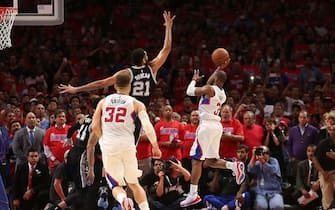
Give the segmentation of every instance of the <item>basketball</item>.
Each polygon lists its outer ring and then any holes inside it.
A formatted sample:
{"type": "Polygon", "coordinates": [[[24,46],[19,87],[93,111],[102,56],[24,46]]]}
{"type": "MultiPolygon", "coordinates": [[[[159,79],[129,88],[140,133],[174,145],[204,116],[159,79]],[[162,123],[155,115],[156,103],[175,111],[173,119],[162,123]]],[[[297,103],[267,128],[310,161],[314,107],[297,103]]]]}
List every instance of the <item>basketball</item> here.
{"type": "Polygon", "coordinates": [[[219,48],[215,49],[211,55],[211,58],[214,64],[217,66],[224,64],[226,65],[224,67],[220,67],[222,68],[226,67],[229,63],[230,59],[229,54],[227,50],[223,48],[219,48]]]}

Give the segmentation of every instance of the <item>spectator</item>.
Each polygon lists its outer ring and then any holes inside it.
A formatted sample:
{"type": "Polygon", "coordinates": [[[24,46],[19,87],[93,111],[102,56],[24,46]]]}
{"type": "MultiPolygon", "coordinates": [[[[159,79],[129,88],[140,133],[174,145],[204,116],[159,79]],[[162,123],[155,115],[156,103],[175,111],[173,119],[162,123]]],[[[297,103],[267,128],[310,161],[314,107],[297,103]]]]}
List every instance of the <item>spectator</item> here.
{"type": "Polygon", "coordinates": [[[329,134],[327,130],[327,127],[330,126],[335,123],[335,119],[329,118],[328,116],[329,112],[327,112],[323,114],[323,116],[324,126],[320,128],[319,137],[320,140],[322,140],[329,137],[329,134]]]}
{"type": "Polygon", "coordinates": [[[254,147],[252,153],[252,157],[248,166],[248,171],[254,173],[257,178],[257,184],[255,190],[256,196],[254,210],[267,210],[269,207],[270,209],[283,210],[284,206],[283,198],[281,194],[282,193],[281,186],[281,178],[280,167],[277,160],[275,158],[271,157],[269,149],[265,146],[258,147],[254,147]]]}
{"type": "MultiPolygon", "coordinates": [[[[258,125],[255,124],[255,116],[253,112],[249,111],[248,111],[244,113],[243,118],[243,126],[244,140],[244,144],[248,146],[250,151],[252,148],[260,146],[263,144],[264,132],[262,126],[258,125]]],[[[249,157],[251,157],[253,155],[249,153],[249,157]]]]}
{"type": "Polygon", "coordinates": [[[45,131],[48,127],[49,129],[49,122],[47,114],[45,108],[43,104],[40,103],[36,105],[34,112],[36,116],[36,118],[40,118],[40,128],[44,129],[45,131]]]}
{"type": "Polygon", "coordinates": [[[288,127],[292,127],[295,126],[299,124],[299,116],[300,112],[302,109],[302,105],[301,105],[298,103],[294,103],[292,106],[291,120],[290,121],[288,124],[288,127]]]}
{"type": "Polygon", "coordinates": [[[302,110],[299,114],[299,120],[298,118],[299,123],[298,125],[291,128],[290,128],[289,132],[288,143],[287,145],[289,154],[291,160],[296,160],[301,161],[308,158],[307,157],[306,153],[307,147],[308,145],[313,144],[318,145],[319,135],[317,128],[316,128],[308,123],[308,114],[306,110],[302,110]]]}
{"type": "Polygon", "coordinates": [[[335,208],[334,201],[334,193],[335,171],[335,146],[334,148],[335,140],[335,126],[333,122],[335,121],[335,111],[330,111],[327,116],[327,120],[332,119],[328,124],[327,129],[329,136],[321,141],[317,146],[315,154],[314,163],[319,173],[319,178],[322,195],[322,205],[324,209],[328,209],[335,208]]]}
{"type": "Polygon", "coordinates": [[[80,104],[80,100],[79,96],[75,95],[71,97],[70,100],[69,106],[66,113],[67,119],[67,123],[71,125],[74,125],[76,120],[75,119],[77,114],[80,113],[81,113],[80,104]],[[79,108],[79,109],[77,112],[77,108],[79,108]]]}
{"type": "Polygon", "coordinates": [[[66,151],[72,147],[72,145],[70,145],[64,146],[64,142],[65,143],[67,139],[67,135],[68,131],[71,126],[66,124],[66,118],[65,111],[61,109],[58,109],[55,113],[56,118],[55,119],[56,123],[55,126],[48,128],[45,134],[43,142],[44,146],[44,152],[46,156],[48,159],[48,165],[50,172],[51,176],[58,165],[64,161],[64,155],[65,151],[66,151]]]}
{"type": "Polygon", "coordinates": [[[3,125],[0,128],[0,130],[4,138],[7,139],[9,134],[9,125],[11,121],[15,119],[15,115],[13,111],[10,109],[8,108],[4,110],[0,113],[3,115],[3,122],[2,120],[3,125]]]}
{"type": "Polygon", "coordinates": [[[36,126],[36,117],[34,113],[33,112],[29,112],[26,116],[26,120],[25,121],[26,127],[24,127],[17,131],[14,136],[13,145],[13,151],[16,157],[16,162],[17,166],[27,160],[26,157],[27,151],[28,151],[30,147],[35,147],[38,151],[39,156],[40,154],[39,160],[42,162],[46,162],[45,157],[43,153],[43,140],[45,135],[45,131],[42,129],[36,126]]]}
{"type": "Polygon", "coordinates": [[[170,159],[168,158],[172,156],[173,156],[180,160],[182,159],[182,140],[183,128],[182,124],[178,121],[172,119],[172,115],[173,113],[172,108],[170,105],[166,105],[163,109],[162,119],[157,123],[154,125],[157,137],[157,141],[159,145],[162,152],[162,156],[161,159],[166,160],[170,159]]]}
{"type": "Polygon", "coordinates": [[[40,161],[40,155],[37,148],[32,147],[26,152],[27,160],[18,165],[17,168],[14,179],[13,188],[13,205],[21,210],[43,209],[48,199],[48,191],[50,179],[48,168],[45,164],[40,161]]]}
{"type": "Polygon", "coordinates": [[[150,208],[153,209],[152,201],[153,202],[154,202],[158,199],[157,197],[156,190],[158,186],[158,184],[160,180],[159,173],[163,170],[164,166],[164,161],[160,159],[153,159],[152,165],[153,165],[152,169],[150,173],[145,175],[140,181],[141,186],[144,188],[148,196],[148,200],[150,208]]]}
{"type": "MultiPolygon", "coordinates": [[[[306,155],[307,153],[307,159],[299,162],[298,164],[296,180],[296,188],[299,192],[297,197],[303,196],[307,199],[311,197],[311,192],[319,193],[320,187],[320,183],[318,177],[318,172],[314,165],[313,161],[315,153],[316,147],[316,145],[309,145],[307,148],[306,155]]],[[[321,199],[317,199],[301,207],[303,209],[316,209],[317,205],[318,207],[321,199]]]]}
{"type": "Polygon", "coordinates": [[[220,149],[219,153],[221,158],[236,158],[237,152],[237,148],[244,139],[243,127],[239,120],[232,117],[232,109],[233,108],[228,105],[224,105],[222,106],[220,114],[221,118],[221,122],[223,129],[223,131],[220,144],[220,149]]]}
{"type": "Polygon", "coordinates": [[[183,186],[185,186],[190,180],[190,172],[186,170],[176,158],[172,157],[165,161],[162,169],[158,172],[157,176],[159,177],[158,183],[153,184],[156,186],[155,191],[155,200],[151,200],[151,209],[170,210],[180,210],[180,202],[185,199],[183,186]]]}
{"type": "Polygon", "coordinates": [[[199,111],[195,110],[194,109],[191,113],[190,122],[184,126],[183,142],[182,155],[182,166],[188,170],[189,171],[193,170],[192,169],[192,166],[190,154],[190,151],[195,139],[196,135],[196,131],[198,127],[200,118],[199,117],[199,111]]]}
{"type": "Polygon", "coordinates": [[[263,144],[269,148],[272,157],[276,158],[279,164],[282,176],[284,179],[286,173],[284,160],[283,153],[283,137],[282,133],[276,125],[276,121],[272,118],[269,118],[265,120],[265,129],[264,140],[263,144]]]}
{"type": "MultiPolygon", "coordinates": [[[[6,174],[8,179],[8,181],[5,181],[6,185],[4,186],[11,188],[13,181],[14,174],[16,165],[16,155],[14,154],[13,147],[14,136],[17,131],[21,129],[21,125],[20,121],[14,120],[10,123],[10,133],[6,143],[6,147],[8,148],[7,157],[7,170],[6,174]]],[[[7,189],[8,191],[10,190],[8,189],[7,189]]]]}
{"type": "MultiPolygon", "coordinates": [[[[47,114],[50,118],[50,115],[55,114],[55,113],[58,108],[58,103],[56,99],[51,99],[48,104],[47,107],[47,114]]],[[[49,123],[50,125],[49,124],[50,128],[52,125],[53,124],[49,123]]]]}

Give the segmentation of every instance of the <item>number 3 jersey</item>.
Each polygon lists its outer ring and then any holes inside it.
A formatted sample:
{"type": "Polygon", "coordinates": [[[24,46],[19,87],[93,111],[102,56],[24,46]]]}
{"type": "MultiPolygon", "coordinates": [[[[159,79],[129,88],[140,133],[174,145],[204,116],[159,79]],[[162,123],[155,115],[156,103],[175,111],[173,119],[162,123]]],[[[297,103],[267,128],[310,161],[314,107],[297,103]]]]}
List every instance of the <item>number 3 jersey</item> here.
{"type": "Polygon", "coordinates": [[[208,98],[203,95],[204,96],[201,96],[199,103],[199,109],[198,107],[200,120],[215,120],[220,121],[220,117],[217,115],[219,115],[222,104],[226,101],[226,95],[224,90],[219,88],[218,86],[213,86],[215,85],[211,86],[214,90],[215,91],[215,95],[212,97],[208,98]]]}
{"type": "Polygon", "coordinates": [[[136,114],[134,110],[134,98],[128,95],[121,94],[112,94],[106,97],[102,105],[101,125],[102,129],[102,135],[99,141],[100,146],[102,152],[115,153],[119,153],[131,149],[136,150],[134,142],[134,134],[135,126],[134,122],[136,117],[136,114]]]}
{"type": "Polygon", "coordinates": [[[157,82],[150,66],[146,65],[144,66],[132,66],[129,70],[131,73],[131,91],[129,95],[133,96],[134,97],[138,100],[142,102],[148,107],[150,102],[150,98],[152,91],[155,87],[157,82]]]}

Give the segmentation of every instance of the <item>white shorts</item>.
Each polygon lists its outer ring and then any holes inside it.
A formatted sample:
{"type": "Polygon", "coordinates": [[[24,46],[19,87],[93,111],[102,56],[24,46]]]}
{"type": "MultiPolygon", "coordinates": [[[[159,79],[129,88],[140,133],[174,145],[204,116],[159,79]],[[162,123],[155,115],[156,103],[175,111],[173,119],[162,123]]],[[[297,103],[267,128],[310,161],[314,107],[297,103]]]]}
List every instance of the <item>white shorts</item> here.
{"type": "Polygon", "coordinates": [[[136,150],[128,150],[121,152],[123,153],[111,154],[106,154],[102,153],[102,155],[103,165],[106,172],[106,176],[107,182],[109,186],[111,189],[116,186],[126,186],[126,182],[127,183],[135,184],[138,183],[138,177],[142,176],[142,171],[138,169],[138,165],[136,155],[136,150]]]}
{"type": "Polygon", "coordinates": [[[207,158],[220,158],[219,153],[220,142],[222,134],[223,129],[221,123],[217,121],[213,120],[203,120],[205,121],[201,121],[197,129],[196,133],[196,137],[190,151],[190,155],[193,159],[200,160],[204,160],[207,158]]]}

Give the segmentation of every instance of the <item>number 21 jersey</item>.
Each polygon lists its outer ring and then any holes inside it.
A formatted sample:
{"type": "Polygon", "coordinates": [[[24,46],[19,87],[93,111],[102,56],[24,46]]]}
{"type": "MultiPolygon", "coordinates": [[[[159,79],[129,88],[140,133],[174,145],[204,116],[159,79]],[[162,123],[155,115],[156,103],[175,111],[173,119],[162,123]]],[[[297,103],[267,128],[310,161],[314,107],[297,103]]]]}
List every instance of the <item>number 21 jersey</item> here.
{"type": "Polygon", "coordinates": [[[131,73],[131,91],[129,95],[133,96],[134,97],[138,100],[144,103],[146,107],[148,107],[150,102],[150,98],[152,91],[155,87],[157,82],[150,66],[146,65],[144,66],[132,66],[129,70],[131,73]]]}

